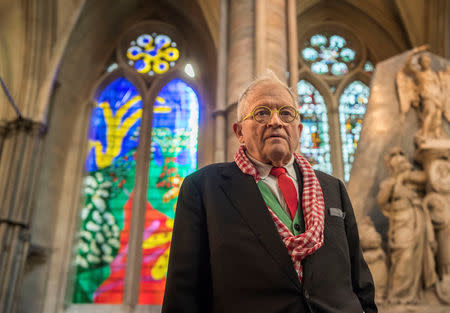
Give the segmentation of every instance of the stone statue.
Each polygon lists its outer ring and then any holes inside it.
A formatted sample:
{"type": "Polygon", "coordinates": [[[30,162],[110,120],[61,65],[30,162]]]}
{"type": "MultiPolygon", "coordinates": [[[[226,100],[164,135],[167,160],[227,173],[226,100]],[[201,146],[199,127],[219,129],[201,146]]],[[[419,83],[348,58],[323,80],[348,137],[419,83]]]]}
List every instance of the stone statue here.
{"type": "Polygon", "coordinates": [[[383,302],[386,294],[388,274],[387,270],[386,255],[381,245],[382,241],[380,234],[376,230],[370,217],[367,216],[358,223],[359,225],[360,241],[363,252],[364,258],[367,263],[372,274],[375,285],[376,297],[376,302],[379,303],[383,302]]]}
{"type": "Polygon", "coordinates": [[[436,260],[438,273],[440,278],[450,275],[450,206],[449,199],[438,193],[428,193],[424,200],[424,206],[430,212],[430,216],[435,232],[437,244],[437,249],[436,260]]]}
{"type": "Polygon", "coordinates": [[[391,172],[391,176],[381,182],[377,200],[382,211],[389,221],[388,239],[389,259],[390,263],[388,279],[387,302],[405,304],[419,302],[422,294],[421,290],[431,288],[437,281],[433,251],[436,247],[433,229],[429,215],[422,205],[422,197],[427,180],[425,172],[413,169],[412,165],[403,153],[397,146],[388,153],[385,160],[391,172]]]}
{"type": "Polygon", "coordinates": [[[436,259],[437,267],[437,271],[440,279],[436,286],[436,294],[441,303],[450,304],[450,163],[447,158],[432,160],[428,170],[429,184],[428,188],[429,192],[424,199],[424,206],[429,212],[434,229],[437,243],[436,259]]]}
{"type": "Polygon", "coordinates": [[[398,72],[396,81],[397,85],[397,90],[400,102],[400,106],[402,114],[408,112],[411,106],[418,109],[421,122],[421,127],[416,135],[416,139],[419,144],[428,138],[440,139],[444,135],[442,127],[442,114],[450,122],[450,92],[449,88],[450,80],[450,69],[448,68],[444,71],[434,71],[431,67],[431,59],[429,55],[423,52],[428,47],[422,46],[412,50],[412,52],[405,62],[403,69],[398,72]],[[421,53],[418,59],[418,65],[416,59],[416,53],[421,53]]]}

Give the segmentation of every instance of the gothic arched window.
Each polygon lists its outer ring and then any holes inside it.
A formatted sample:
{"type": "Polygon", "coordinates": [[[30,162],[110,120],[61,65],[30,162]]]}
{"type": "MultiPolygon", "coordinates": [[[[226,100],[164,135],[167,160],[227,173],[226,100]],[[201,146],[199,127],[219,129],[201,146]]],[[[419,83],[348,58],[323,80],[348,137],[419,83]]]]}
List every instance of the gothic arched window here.
{"type": "Polygon", "coordinates": [[[318,90],[310,83],[304,80],[300,80],[297,86],[299,97],[301,118],[303,126],[301,141],[302,153],[314,167],[327,173],[332,173],[332,168],[330,154],[329,134],[328,131],[329,128],[328,123],[327,108],[324,99],[318,90]]]}
{"type": "Polygon", "coordinates": [[[300,36],[300,62],[299,81],[297,87],[300,104],[300,111],[304,126],[301,141],[301,151],[310,160],[314,168],[339,177],[346,181],[350,180],[350,172],[359,137],[369,95],[369,82],[374,69],[374,65],[368,56],[368,51],[362,43],[351,31],[334,24],[324,25],[307,31],[300,36]]]}
{"type": "Polygon", "coordinates": [[[96,303],[109,304],[123,304],[126,298],[136,298],[135,304],[161,305],[164,291],[176,201],[183,178],[197,169],[197,150],[200,107],[200,98],[196,90],[193,68],[183,63],[184,50],[182,40],[170,26],[160,23],[147,22],[139,24],[127,31],[121,39],[116,49],[117,58],[111,61],[100,81],[94,97],[89,129],[88,152],[85,164],[86,175],[83,186],[84,201],[81,211],[81,220],[76,251],[72,293],[72,304],[96,303]]]}

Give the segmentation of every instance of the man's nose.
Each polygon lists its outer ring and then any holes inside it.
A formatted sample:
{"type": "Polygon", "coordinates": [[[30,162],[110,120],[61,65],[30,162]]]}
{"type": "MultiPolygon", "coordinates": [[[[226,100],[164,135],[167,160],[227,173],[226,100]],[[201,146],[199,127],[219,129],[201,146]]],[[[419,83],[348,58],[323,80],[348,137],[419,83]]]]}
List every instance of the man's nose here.
{"type": "Polygon", "coordinates": [[[275,126],[282,125],[282,121],[281,121],[279,116],[278,111],[273,111],[272,115],[268,123],[268,125],[275,126]]]}

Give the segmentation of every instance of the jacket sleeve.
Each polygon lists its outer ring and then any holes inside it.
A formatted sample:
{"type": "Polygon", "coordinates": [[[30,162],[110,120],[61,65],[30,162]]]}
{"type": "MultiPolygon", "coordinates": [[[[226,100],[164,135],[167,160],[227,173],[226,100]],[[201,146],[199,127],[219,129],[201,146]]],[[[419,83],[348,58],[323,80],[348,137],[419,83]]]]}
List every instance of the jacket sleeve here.
{"type": "Polygon", "coordinates": [[[180,190],[176,210],[167,277],[165,292],[162,309],[162,313],[187,313],[208,312],[211,292],[210,279],[209,253],[205,213],[200,193],[192,180],[192,176],[188,176],[184,181],[180,190]]]}
{"type": "Polygon", "coordinates": [[[344,185],[340,180],[340,189],[343,209],[346,213],[345,223],[346,233],[350,254],[352,282],[353,289],[358,298],[365,313],[374,313],[378,312],[374,299],[375,295],[374,283],[369,269],[364,259],[360,245],[359,236],[353,208],[344,185]]]}

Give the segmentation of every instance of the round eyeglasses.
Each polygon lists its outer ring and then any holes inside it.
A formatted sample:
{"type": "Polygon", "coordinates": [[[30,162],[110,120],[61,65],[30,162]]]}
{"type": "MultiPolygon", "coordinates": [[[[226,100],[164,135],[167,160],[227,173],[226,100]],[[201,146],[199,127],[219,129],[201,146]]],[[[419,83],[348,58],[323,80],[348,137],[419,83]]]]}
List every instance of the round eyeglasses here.
{"type": "Polygon", "coordinates": [[[268,107],[264,106],[256,106],[250,113],[245,116],[242,120],[243,121],[251,117],[257,122],[262,124],[266,124],[271,120],[273,112],[277,113],[280,120],[285,123],[290,123],[294,121],[299,113],[293,106],[284,106],[278,109],[272,109],[268,107]]]}

